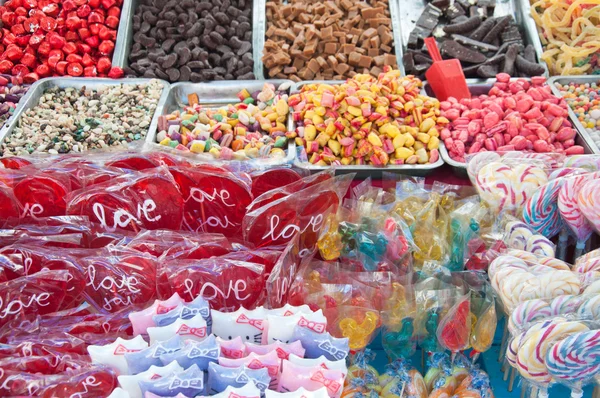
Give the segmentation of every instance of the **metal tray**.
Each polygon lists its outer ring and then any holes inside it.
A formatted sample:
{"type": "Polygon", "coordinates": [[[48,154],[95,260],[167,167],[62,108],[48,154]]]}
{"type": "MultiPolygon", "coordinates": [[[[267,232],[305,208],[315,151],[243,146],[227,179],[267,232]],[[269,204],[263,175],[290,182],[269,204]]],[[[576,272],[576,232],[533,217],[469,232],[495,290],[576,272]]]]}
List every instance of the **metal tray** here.
{"type": "MultiPolygon", "coordinates": [[[[123,68],[130,66],[128,59],[133,43],[133,17],[138,4],[138,0],[124,0],[121,15],[121,21],[128,21],[125,23],[119,25],[115,47],[113,61],[113,65],[123,68]]],[[[253,2],[252,17],[252,42],[253,59],[256,59],[256,53],[257,49],[256,44],[255,24],[257,12],[257,7],[256,2],[253,2]]],[[[253,69],[256,71],[256,62],[253,69]]],[[[258,77],[255,72],[255,76],[258,80],[258,77]]]]}
{"type": "MultiPolygon", "coordinates": [[[[21,85],[21,87],[27,87],[27,92],[20,98],[18,103],[16,105],[15,109],[10,117],[5,120],[3,124],[0,124],[0,133],[2,132],[4,127],[9,125],[12,121],[13,118],[15,117],[16,111],[21,103],[23,102],[25,97],[26,97],[27,93],[31,87],[31,85],[27,85],[23,84],[25,85],[21,85]]],[[[9,82],[7,87],[10,89],[13,85],[9,82]]],[[[2,5],[2,0],[0,0],[0,5],[2,5]]],[[[1,143],[1,138],[0,141],[1,143]]]]}
{"type": "MultiPolygon", "coordinates": [[[[519,27],[524,40],[524,45],[533,44],[539,61],[541,58],[541,44],[534,22],[529,14],[528,7],[526,15],[524,7],[515,4],[515,2],[522,4],[526,3],[530,0],[497,0],[496,6],[494,10],[494,17],[498,17],[507,15],[511,15],[515,18],[515,22],[519,27]]],[[[397,0],[399,3],[401,26],[400,24],[401,32],[400,60],[401,70],[404,74],[404,67],[402,61],[403,54],[407,49],[408,40],[410,33],[414,28],[418,19],[428,2],[427,0],[397,0]]],[[[486,79],[468,78],[467,83],[477,83],[486,79]]],[[[548,70],[546,64],[542,63],[546,71],[543,75],[548,76],[548,70]]]]}
{"type": "Polygon", "coordinates": [[[548,66],[546,62],[542,61],[542,55],[544,51],[537,28],[535,21],[531,16],[530,5],[530,0],[514,0],[519,2],[519,6],[518,8],[520,16],[522,22],[520,22],[524,28],[527,33],[528,39],[531,44],[533,44],[539,63],[546,69],[546,76],[550,76],[548,66]]]}
{"type": "MultiPolygon", "coordinates": [[[[448,152],[442,142],[440,146],[440,157],[451,166],[455,174],[461,177],[468,177],[466,167],[466,163],[457,162],[450,157],[448,152]]],[[[468,83],[469,89],[472,95],[479,95],[486,94],[496,81],[496,79],[489,79],[475,83],[468,83]]],[[[594,146],[588,134],[582,134],[579,130],[576,139],[576,144],[583,146],[585,153],[599,153],[597,149],[594,146]]],[[[430,86],[427,82],[424,82],[423,90],[427,95],[434,96],[430,86]]],[[[574,127],[576,124],[576,119],[571,111],[569,113],[569,118],[574,127]]]]}
{"type": "MultiPolygon", "coordinates": [[[[414,176],[425,176],[429,174],[434,170],[444,164],[441,155],[437,162],[430,164],[402,165],[391,165],[384,167],[376,167],[368,165],[361,165],[335,166],[336,170],[336,174],[349,173],[357,173],[358,178],[365,178],[370,176],[375,177],[380,177],[383,172],[390,172],[414,176]]],[[[301,169],[307,170],[313,173],[318,172],[329,169],[333,166],[321,166],[313,165],[308,162],[301,162],[296,155],[294,163],[295,166],[301,169]]],[[[342,81],[305,81],[303,82],[295,83],[292,89],[292,93],[298,91],[304,85],[316,83],[322,83],[334,85],[342,84],[342,81]]],[[[290,112],[290,131],[295,131],[296,124],[293,120],[292,114],[290,112]]]]}
{"type": "MultiPolygon", "coordinates": [[[[563,85],[571,83],[581,84],[590,83],[594,83],[600,84],[600,76],[596,75],[589,75],[587,76],[558,76],[550,78],[548,82],[555,96],[562,97],[560,91],[555,86],[555,82],[563,85]]],[[[596,140],[591,136],[587,130],[581,123],[569,105],[568,109],[570,118],[577,129],[579,134],[586,140],[593,151],[593,153],[600,153],[600,128],[597,128],[598,139],[596,140]]]]}
{"type": "MultiPolygon", "coordinates": [[[[265,36],[267,28],[266,13],[266,0],[254,0],[253,19],[253,38],[254,72],[257,79],[261,80],[265,80],[264,66],[262,60],[263,51],[265,42],[265,36]]],[[[392,34],[394,41],[394,46],[397,63],[402,75],[405,75],[402,61],[401,42],[400,13],[398,0],[389,0],[390,15],[392,27],[392,34]]]]}
{"type": "Polygon", "coordinates": [[[95,89],[104,86],[116,86],[122,84],[129,85],[147,83],[152,80],[159,80],[164,86],[161,96],[158,101],[157,106],[146,136],[147,137],[152,130],[156,130],[158,121],[158,117],[167,98],[171,86],[168,82],[158,79],[137,78],[127,79],[91,78],[78,78],[52,77],[39,80],[32,85],[19,103],[13,115],[0,131],[0,143],[2,143],[6,137],[10,135],[19,122],[22,114],[27,110],[37,105],[45,90],[53,87],[66,88],[72,87],[77,88],[86,87],[95,89]]]}
{"type": "MultiPolygon", "coordinates": [[[[293,85],[293,81],[280,79],[264,81],[252,80],[226,81],[220,81],[201,83],[193,83],[181,82],[172,84],[163,107],[161,107],[159,115],[165,115],[177,110],[181,110],[184,106],[188,105],[188,95],[193,93],[197,94],[201,105],[212,108],[219,107],[240,102],[237,96],[241,89],[246,89],[250,92],[262,89],[265,83],[272,83],[276,87],[289,81],[291,87],[287,90],[289,94],[293,85]]],[[[260,159],[261,165],[271,165],[292,164],[296,153],[296,146],[293,140],[288,145],[286,158],[280,159],[274,159],[268,158],[260,159]]],[[[153,123],[150,128],[146,137],[146,148],[165,150],[169,148],[156,142],[157,129],[158,125],[153,123]]],[[[287,128],[289,132],[292,127],[292,118],[288,115],[287,128]]],[[[172,153],[181,153],[181,151],[174,151],[172,153]]],[[[193,154],[198,157],[203,155],[197,154],[193,154]]],[[[213,159],[212,155],[206,159],[213,159]]]]}

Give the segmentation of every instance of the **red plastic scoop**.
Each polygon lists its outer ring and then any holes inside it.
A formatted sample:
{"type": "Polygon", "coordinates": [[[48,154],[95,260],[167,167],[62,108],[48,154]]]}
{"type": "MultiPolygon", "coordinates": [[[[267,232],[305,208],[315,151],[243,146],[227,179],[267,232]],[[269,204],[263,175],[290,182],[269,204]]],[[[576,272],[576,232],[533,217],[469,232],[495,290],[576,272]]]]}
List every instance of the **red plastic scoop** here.
{"type": "Polygon", "coordinates": [[[424,40],[429,53],[433,61],[433,65],[426,71],[425,75],[435,94],[438,100],[443,101],[449,97],[453,97],[459,100],[463,98],[472,98],[467,85],[466,80],[459,59],[442,60],[435,38],[429,37],[424,40]]]}

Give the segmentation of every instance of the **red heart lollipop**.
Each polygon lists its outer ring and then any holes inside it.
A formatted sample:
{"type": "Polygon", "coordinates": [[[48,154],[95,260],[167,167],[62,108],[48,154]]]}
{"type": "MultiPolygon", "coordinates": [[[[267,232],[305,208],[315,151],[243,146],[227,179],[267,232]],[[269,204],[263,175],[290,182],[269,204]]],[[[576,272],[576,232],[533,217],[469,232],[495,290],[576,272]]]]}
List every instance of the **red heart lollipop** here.
{"type": "Polygon", "coordinates": [[[171,179],[170,175],[145,176],[140,179],[133,185],[131,189],[135,196],[137,204],[137,213],[138,219],[146,229],[163,229],[180,230],[183,218],[184,200],[174,181],[171,179]]]}
{"type": "Polygon", "coordinates": [[[90,193],[83,190],[70,199],[67,208],[68,215],[78,215],[87,216],[92,222],[97,223],[104,229],[111,231],[122,229],[137,232],[143,227],[136,217],[136,211],[130,200],[124,199],[120,193],[105,193],[103,189],[95,189],[90,193]]]}
{"type": "Polygon", "coordinates": [[[191,164],[187,160],[177,157],[172,156],[163,152],[149,152],[145,154],[148,158],[155,162],[159,165],[171,167],[178,166],[191,167],[191,164]]]}
{"type": "Polygon", "coordinates": [[[181,190],[185,203],[185,219],[184,224],[185,228],[195,232],[208,232],[221,233],[227,236],[233,236],[239,233],[243,218],[246,213],[246,208],[250,203],[252,198],[244,183],[228,173],[220,175],[187,169],[174,168],[170,171],[181,190]]]}
{"type": "Polygon", "coordinates": [[[245,240],[252,243],[258,248],[262,247],[286,244],[295,234],[300,232],[299,222],[300,222],[296,208],[296,206],[288,201],[281,201],[256,210],[246,215],[243,221],[243,229],[245,240]]]}
{"type": "Polygon", "coordinates": [[[141,155],[126,155],[113,160],[106,162],[105,165],[111,167],[134,170],[138,171],[155,168],[159,166],[158,162],[145,156],[141,155]]]}
{"type": "Polygon", "coordinates": [[[45,376],[43,386],[37,394],[40,398],[61,397],[94,398],[108,396],[117,386],[117,377],[115,373],[107,367],[94,365],[93,365],[59,375],[53,376],[45,376]]]}
{"type": "Polygon", "coordinates": [[[132,305],[144,305],[153,301],[156,296],[156,263],[153,257],[146,255],[138,254],[128,251],[120,253],[113,253],[107,252],[108,255],[84,258],[84,267],[86,271],[87,283],[86,292],[92,302],[99,310],[107,312],[114,312],[132,305]]]}
{"type": "Polygon", "coordinates": [[[69,276],[68,271],[43,270],[31,276],[26,276],[4,283],[0,285],[0,326],[1,326],[13,320],[28,314],[45,314],[57,311],[60,307],[66,295],[66,288],[69,276]]]}
{"type": "Polygon", "coordinates": [[[228,260],[222,259],[188,260],[176,260],[169,262],[160,270],[159,295],[164,299],[175,291],[186,301],[190,301],[200,295],[210,302],[211,308],[219,310],[235,310],[241,306],[250,309],[260,304],[264,293],[264,267],[259,264],[228,260]]]}
{"type": "Polygon", "coordinates": [[[293,170],[288,168],[277,168],[273,169],[270,169],[263,172],[252,174],[252,194],[255,198],[266,192],[295,182],[301,179],[301,176],[293,170]]]}
{"type": "Polygon", "coordinates": [[[17,183],[14,188],[14,194],[24,209],[24,214],[39,217],[58,216],[66,214],[66,206],[65,197],[69,190],[68,186],[65,183],[49,173],[28,177],[17,183]]]}

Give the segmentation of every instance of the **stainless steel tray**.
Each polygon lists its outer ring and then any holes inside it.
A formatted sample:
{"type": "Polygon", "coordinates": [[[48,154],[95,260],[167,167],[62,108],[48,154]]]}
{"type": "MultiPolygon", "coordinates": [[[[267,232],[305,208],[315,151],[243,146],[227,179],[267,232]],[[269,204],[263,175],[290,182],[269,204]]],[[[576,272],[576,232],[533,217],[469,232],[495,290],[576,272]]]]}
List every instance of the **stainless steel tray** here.
{"type": "Polygon", "coordinates": [[[546,62],[542,61],[542,55],[544,51],[537,28],[536,24],[534,20],[531,15],[530,6],[530,0],[514,0],[518,2],[518,9],[520,17],[522,22],[520,22],[524,28],[527,33],[528,39],[531,44],[533,44],[539,63],[546,69],[546,76],[549,76],[549,71],[548,66],[546,62]]]}
{"type": "MultiPolygon", "coordinates": [[[[548,82],[554,94],[559,97],[563,97],[555,84],[556,83],[563,85],[571,83],[581,84],[590,83],[594,83],[600,84],[600,76],[596,75],[588,75],[584,76],[558,76],[550,78],[548,82]]],[[[568,109],[570,118],[577,129],[579,134],[586,140],[593,151],[593,153],[600,153],[600,128],[597,128],[597,138],[593,137],[581,123],[569,105],[568,109]]]]}
{"type": "Polygon", "coordinates": [[[127,79],[87,78],[54,77],[39,80],[32,85],[17,107],[12,118],[4,126],[0,131],[0,144],[10,135],[19,122],[22,114],[27,110],[37,105],[45,90],[53,87],[66,88],[70,87],[79,88],[84,86],[95,89],[104,86],[116,86],[122,84],[129,85],[147,83],[152,80],[159,80],[164,86],[161,96],[158,101],[157,106],[147,133],[146,138],[152,130],[156,131],[159,116],[165,103],[170,90],[170,85],[168,82],[158,79],[137,78],[127,79]]]}
{"type": "MultiPolygon", "coordinates": [[[[450,157],[448,152],[442,142],[440,146],[440,157],[451,166],[455,174],[462,177],[467,177],[466,163],[457,162],[450,157]]],[[[468,83],[469,89],[472,95],[479,95],[486,94],[496,81],[496,79],[488,79],[473,83],[468,83]]],[[[576,139],[576,144],[583,146],[585,153],[600,153],[594,145],[593,141],[591,141],[588,134],[582,134],[579,130],[576,139]]],[[[423,89],[427,95],[433,96],[433,93],[428,83],[429,82],[424,82],[423,89]]],[[[575,127],[577,122],[571,110],[569,113],[569,119],[575,127]]]]}
{"type": "MultiPolygon", "coordinates": [[[[264,66],[262,60],[263,52],[265,41],[265,36],[267,28],[266,13],[266,0],[254,0],[253,19],[253,44],[254,66],[254,72],[257,79],[261,80],[265,80],[264,66]]],[[[404,68],[402,62],[401,42],[400,13],[398,0],[389,0],[390,15],[392,27],[392,34],[394,41],[395,56],[402,75],[405,75],[404,68]]]]}
{"type": "MultiPolygon", "coordinates": [[[[188,105],[188,95],[194,93],[198,95],[199,100],[199,104],[210,107],[219,107],[240,102],[237,94],[244,88],[251,92],[262,89],[265,83],[272,83],[276,88],[286,82],[290,83],[290,88],[287,90],[290,94],[293,84],[292,80],[274,79],[265,81],[251,80],[227,81],[220,81],[201,83],[193,83],[181,82],[172,84],[163,107],[161,107],[159,115],[165,115],[177,110],[181,110],[184,106],[188,105]]],[[[292,164],[296,153],[296,146],[293,140],[288,145],[286,158],[280,159],[274,159],[268,158],[260,159],[261,165],[271,165],[292,164]]],[[[164,150],[169,148],[156,142],[157,129],[158,125],[153,123],[146,137],[146,148],[164,150]]],[[[292,128],[292,118],[288,114],[287,128],[289,132],[292,128]]],[[[215,159],[210,155],[206,155],[207,160],[215,159]]],[[[202,157],[202,154],[192,154],[198,157],[202,157]]],[[[181,153],[181,151],[174,150],[173,153],[181,153]]]]}
{"type": "MultiPolygon", "coordinates": [[[[376,167],[368,165],[359,165],[335,166],[336,174],[347,173],[357,173],[359,178],[365,178],[369,176],[379,176],[384,172],[391,172],[415,176],[425,176],[429,174],[434,170],[444,164],[441,155],[437,162],[432,164],[400,165],[391,165],[384,167],[376,167]]],[[[297,168],[307,170],[314,173],[329,169],[334,166],[320,166],[314,165],[308,162],[301,162],[296,155],[294,163],[297,168]]],[[[295,83],[292,88],[292,92],[298,91],[302,86],[315,83],[336,84],[342,84],[342,81],[306,81],[295,83]]],[[[296,124],[291,113],[290,114],[291,131],[295,130],[296,124]]]]}
{"type": "MultiPolygon", "coordinates": [[[[129,63],[128,59],[133,43],[133,17],[138,4],[138,0],[124,0],[121,15],[121,21],[126,21],[126,23],[119,25],[115,47],[113,60],[113,64],[122,68],[128,67],[129,63]]],[[[255,1],[253,2],[252,19],[252,31],[253,59],[256,59],[256,53],[257,49],[256,44],[255,24],[257,11],[256,13],[257,6],[255,1]]],[[[254,66],[254,71],[256,71],[256,62],[254,66]]],[[[258,80],[258,77],[255,72],[255,76],[258,80]]]]}
{"type": "MultiPolygon", "coordinates": [[[[0,135],[3,130],[4,127],[9,125],[12,121],[13,118],[15,117],[16,111],[21,103],[23,102],[27,94],[27,92],[19,99],[19,102],[17,103],[12,115],[3,122],[5,123],[0,124],[0,135]]],[[[27,85],[23,84],[25,85],[21,85],[21,87],[28,87],[27,91],[31,88],[31,85],[27,85]]],[[[11,89],[12,85],[9,81],[8,87],[11,89]]],[[[3,1],[1,0],[0,1],[0,5],[2,5],[3,1]]],[[[2,141],[0,137],[0,143],[2,141]]]]}
{"type": "MultiPolygon", "coordinates": [[[[538,59],[541,60],[541,45],[534,21],[531,18],[527,10],[527,15],[521,4],[528,2],[530,0],[497,0],[496,6],[494,10],[494,17],[499,17],[508,15],[512,15],[520,29],[525,45],[532,44],[535,48],[538,59]],[[533,23],[532,27],[529,22],[533,23]]],[[[403,54],[407,49],[408,38],[423,10],[428,3],[426,0],[397,0],[399,3],[401,26],[400,24],[401,32],[400,60],[399,65],[402,65],[401,69],[404,74],[404,67],[402,61],[403,54]]],[[[484,79],[471,78],[466,80],[469,83],[475,83],[484,79]]],[[[548,70],[545,63],[542,64],[546,70],[544,76],[548,76],[548,70]]]]}

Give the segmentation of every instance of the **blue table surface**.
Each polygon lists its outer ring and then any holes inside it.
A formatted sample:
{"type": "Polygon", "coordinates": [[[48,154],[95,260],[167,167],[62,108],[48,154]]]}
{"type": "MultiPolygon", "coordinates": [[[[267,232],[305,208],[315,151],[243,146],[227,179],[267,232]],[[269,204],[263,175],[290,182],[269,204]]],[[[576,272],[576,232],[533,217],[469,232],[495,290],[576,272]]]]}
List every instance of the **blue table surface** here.
{"type": "MultiPolygon", "coordinates": [[[[509,382],[503,380],[504,373],[501,369],[502,364],[498,360],[503,328],[504,328],[504,319],[499,321],[493,346],[487,352],[483,353],[477,361],[478,366],[483,370],[487,372],[490,377],[492,388],[495,398],[520,398],[521,392],[522,378],[518,375],[518,371],[514,382],[513,391],[509,393],[508,388],[509,382]]],[[[373,365],[380,372],[384,371],[385,366],[388,362],[388,358],[383,350],[378,336],[370,346],[376,355],[373,365]]],[[[562,385],[555,385],[550,388],[549,393],[550,398],[570,398],[570,390],[562,385]]],[[[416,353],[411,359],[411,363],[424,374],[424,370],[421,365],[422,353],[418,349],[416,353]]],[[[584,389],[584,398],[592,398],[592,386],[589,386],[584,389]]]]}

